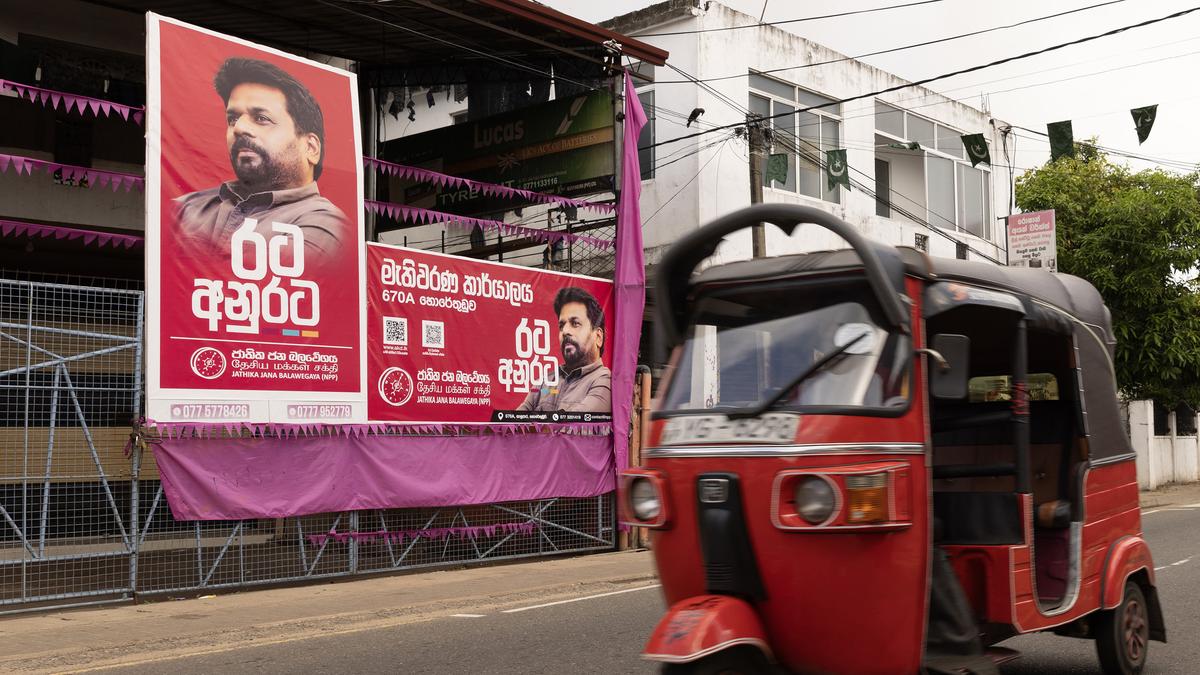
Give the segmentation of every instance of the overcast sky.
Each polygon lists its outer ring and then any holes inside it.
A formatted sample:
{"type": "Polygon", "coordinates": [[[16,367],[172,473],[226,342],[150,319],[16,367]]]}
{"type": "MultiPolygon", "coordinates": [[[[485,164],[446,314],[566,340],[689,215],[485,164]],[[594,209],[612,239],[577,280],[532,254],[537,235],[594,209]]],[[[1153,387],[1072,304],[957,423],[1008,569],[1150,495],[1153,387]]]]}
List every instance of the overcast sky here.
{"type": "MultiPolygon", "coordinates": [[[[1196,125],[1200,64],[1200,11],[1179,18],[963,76],[931,83],[930,88],[979,107],[981,94],[987,94],[994,117],[1042,132],[1049,121],[1072,120],[1076,140],[1098,135],[1100,145],[1187,165],[1200,163],[1200,125],[1196,125]],[[1139,147],[1129,109],[1159,103],[1158,118],[1151,137],[1139,147]]],[[[927,5],[780,26],[851,56],[1012,23],[1101,3],[1105,0],[942,0],[927,5]]],[[[1103,32],[1197,6],[1192,0],[1123,0],[1101,7],[1016,28],[862,59],[911,81],[1103,32]]],[[[764,21],[777,21],[900,4],[906,0],[767,0],[764,21]]],[[[588,21],[597,22],[654,4],[644,0],[541,0],[548,5],[588,21]]],[[[1017,164],[1022,168],[1038,166],[1048,158],[1048,145],[1019,130],[1017,164]]],[[[764,10],[764,0],[726,0],[723,4],[756,17],[764,10]]],[[[1137,169],[1150,165],[1131,161],[1137,169]]]]}

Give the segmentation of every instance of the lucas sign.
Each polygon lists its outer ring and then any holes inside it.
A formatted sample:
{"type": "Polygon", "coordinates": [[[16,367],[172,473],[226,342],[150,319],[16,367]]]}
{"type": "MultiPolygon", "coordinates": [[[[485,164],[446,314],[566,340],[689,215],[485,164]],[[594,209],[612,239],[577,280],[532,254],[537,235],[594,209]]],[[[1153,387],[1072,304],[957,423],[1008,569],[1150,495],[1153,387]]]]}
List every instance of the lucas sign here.
{"type": "Polygon", "coordinates": [[[1009,266],[1035,268],[1053,272],[1057,271],[1055,211],[1050,210],[1009,216],[1007,229],[1008,259],[1009,266]]]}
{"type": "Polygon", "coordinates": [[[610,422],[613,316],[613,285],[610,281],[368,243],[368,290],[369,414],[373,422],[524,423],[610,422]]]}
{"type": "Polygon", "coordinates": [[[366,421],[365,356],[362,348],[364,280],[361,157],[355,74],[155,15],[148,14],[147,253],[147,414],[153,421],[170,422],[358,423],[366,421]]]}

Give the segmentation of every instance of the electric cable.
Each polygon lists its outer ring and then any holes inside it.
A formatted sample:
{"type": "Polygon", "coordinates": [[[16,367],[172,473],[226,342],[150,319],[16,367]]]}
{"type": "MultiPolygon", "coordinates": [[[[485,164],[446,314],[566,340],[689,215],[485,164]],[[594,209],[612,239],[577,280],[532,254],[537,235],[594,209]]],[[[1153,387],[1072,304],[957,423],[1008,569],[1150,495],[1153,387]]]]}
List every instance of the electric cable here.
{"type": "MultiPolygon", "coordinates": [[[[758,73],[765,74],[807,68],[865,58],[967,38],[997,31],[1006,30],[1034,23],[1123,2],[1127,0],[1108,0],[1104,2],[1048,15],[1036,17],[1013,23],[906,45],[875,51],[853,56],[846,56],[824,61],[796,65],[760,71],[758,73]]],[[[732,75],[703,78],[707,82],[719,81],[747,77],[750,73],[741,73],[732,75]]],[[[659,81],[660,84],[686,83],[686,81],[659,81]]]]}
{"type": "MultiPolygon", "coordinates": [[[[768,119],[827,107],[852,101],[870,98],[883,94],[923,85],[936,81],[1005,64],[1111,36],[1184,16],[1199,11],[1200,5],[1176,12],[1162,17],[1124,26],[1100,33],[1053,45],[1040,49],[949,72],[894,86],[796,110],[789,113],[783,113],[764,118],[768,119]]],[[[646,146],[651,147],[681,141],[707,134],[722,129],[733,128],[744,123],[738,123],[720,126],[646,146]]]]}

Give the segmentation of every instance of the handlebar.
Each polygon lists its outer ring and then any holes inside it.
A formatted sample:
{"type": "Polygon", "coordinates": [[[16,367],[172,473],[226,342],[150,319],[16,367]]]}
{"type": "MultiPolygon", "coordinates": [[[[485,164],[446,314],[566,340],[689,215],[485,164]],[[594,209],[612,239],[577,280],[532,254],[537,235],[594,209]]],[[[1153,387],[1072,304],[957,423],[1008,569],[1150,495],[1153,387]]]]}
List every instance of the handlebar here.
{"type": "Polygon", "coordinates": [[[869,283],[891,327],[905,333],[909,332],[909,315],[895,283],[903,284],[903,266],[894,248],[867,239],[848,223],[820,209],[790,204],[758,204],[721,217],[685,236],[669,249],[658,266],[657,280],[659,324],[668,348],[680,344],[686,322],[686,301],[692,274],[699,263],[713,254],[725,236],[762,222],[772,223],[790,236],[798,225],[808,223],[819,225],[847,241],[861,260],[869,283]]]}

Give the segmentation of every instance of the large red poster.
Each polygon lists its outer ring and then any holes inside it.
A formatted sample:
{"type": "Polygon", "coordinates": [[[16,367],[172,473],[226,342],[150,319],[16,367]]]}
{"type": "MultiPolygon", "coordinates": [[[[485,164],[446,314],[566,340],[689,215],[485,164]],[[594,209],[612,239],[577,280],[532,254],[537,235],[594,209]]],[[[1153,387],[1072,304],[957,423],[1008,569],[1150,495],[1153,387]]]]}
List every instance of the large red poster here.
{"type": "Polygon", "coordinates": [[[151,14],[148,18],[148,127],[147,188],[148,415],[158,421],[350,422],[365,422],[362,346],[363,297],[361,157],[355,75],[348,72],[151,14]]]}
{"type": "Polygon", "coordinates": [[[368,243],[368,409],[370,420],[381,422],[512,423],[598,422],[611,420],[611,380],[613,320],[613,285],[610,281],[368,243]]]}

